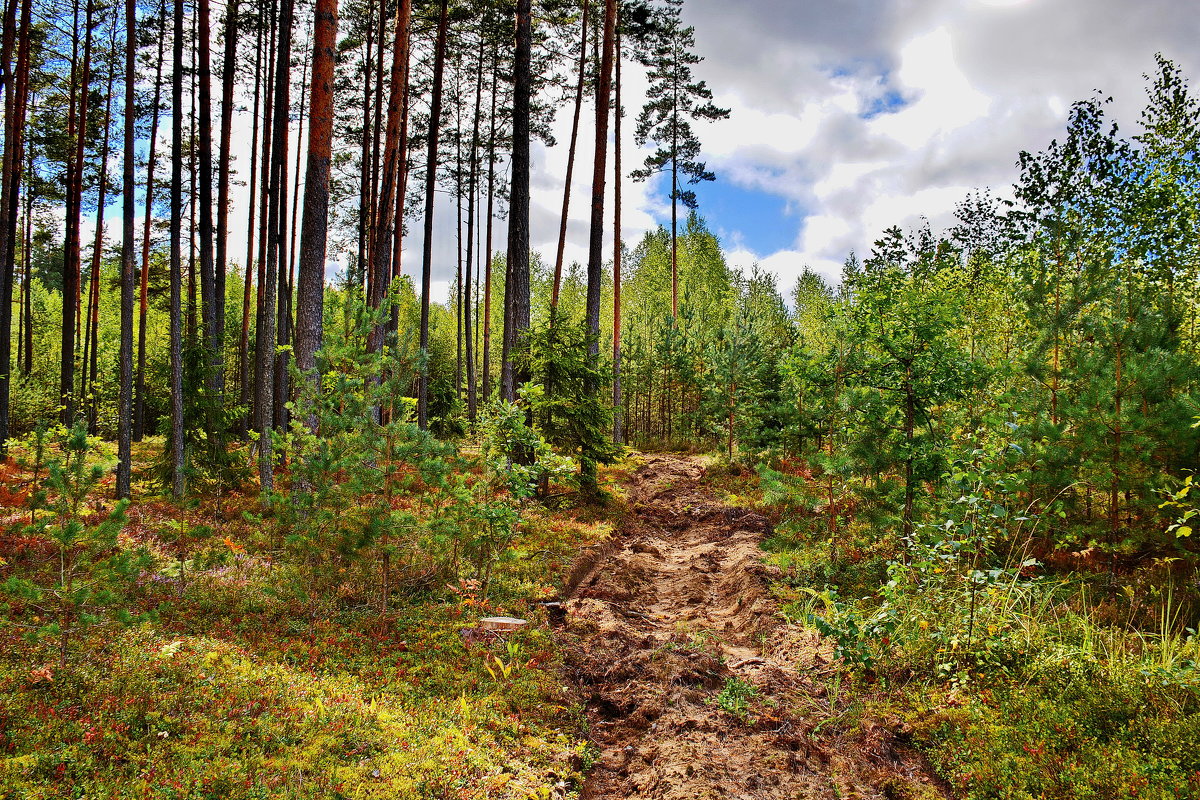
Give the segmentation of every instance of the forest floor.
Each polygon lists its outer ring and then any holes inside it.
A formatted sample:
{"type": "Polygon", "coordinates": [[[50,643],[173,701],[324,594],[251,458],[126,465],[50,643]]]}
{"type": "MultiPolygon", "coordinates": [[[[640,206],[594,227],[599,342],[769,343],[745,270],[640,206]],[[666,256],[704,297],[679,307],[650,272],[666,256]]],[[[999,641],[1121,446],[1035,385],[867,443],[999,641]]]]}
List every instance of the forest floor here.
{"type": "Polygon", "coordinates": [[[582,791],[583,800],[632,797],[671,800],[710,798],[916,798],[945,796],[921,756],[903,744],[899,723],[858,718],[848,723],[838,697],[839,666],[832,658],[832,649],[813,631],[784,624],[769,590],[773,568],[765,566],[760,545],[771,524],[762,515],[719,503],[702,484],[706,466],[698,456],[650,455],[627,486],[628,515],[613,538],[584,553],[568,583],[563,651],[584,703],[598,759],[582,791]]]}

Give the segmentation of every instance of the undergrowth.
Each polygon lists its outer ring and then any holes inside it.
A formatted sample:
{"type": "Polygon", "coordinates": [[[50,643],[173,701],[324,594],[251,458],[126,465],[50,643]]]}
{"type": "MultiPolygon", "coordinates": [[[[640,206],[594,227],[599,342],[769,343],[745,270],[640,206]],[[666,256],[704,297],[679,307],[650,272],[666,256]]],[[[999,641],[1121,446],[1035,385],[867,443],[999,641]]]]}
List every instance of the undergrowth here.
{"type": "MultiPolygon", "coordinates": [[[[909,541],[812,500],[819,492],[788,489],[789,481],[780,472],[764,471],[762,504],[781,521],[768,543],[769,558],[784,571],[777,589],[785,616],[816,628],[829,639],[863,702],[862,707],[881,717],[903,717],[906,734],[924,751],[938,772],[962,798],[1200,798],[1200,647],[1184,589],[1159,573],[1152,583],[1163,587],[1156,595],[1145,593],[1145,584],[1135,573],[1110,586],[1113,576],[1053,571],[1043,566],[1027,551],[1031,533],[1040,521],[1016,503],[1017,494],[986,453],[975,452],[947,475],[946,500],[939,506],[940,522],[917,527],[909,541]]],[[[791,478],[790,487],[816,483],[808,474],[791,478]]]]}
{"type": "MultiPolygon", "coordinates": [[[[41,509],[65,496],[55,477],[23,444],[7,467],[13,495],[32,507],[10,516],[13,526],[0,540],[0,603],[0,798],[110,797],[115,798],[552,798],[576,794],[591,755],[582,741],[583,717],[560,677],[560,659],[540,603],[552,598],[577,549],[606,536],[611,527],[593,508],[555,514],[530,502],[509,484],[520,476],[484,445],[481,458],[420,451],[416,467],[380,458],[358,470],[378,469],[386,482],[356,500],[348,491],[366,484],[339,463],[329,473],[300,472],[324,493],[343,492],[342,517],[298,514],[285,493],[276,496],[276,510],[263,513],[256,493],[238,489],[181,503],[148,494],[120,507],[107,500],[112,476],[88,468],[88,494],[61,515],[72,532],[105,525],[75,573],[122,581],[119,611],[102,618],[90,609],[119,596],[90,594],[78,609],[59,603],[55,612],[62,623],[45,634],[36,604],[65,595],[57,573],[59,541],[28,521],[50,520],[41,509]],[[529,619],[530,625],[511,634],[481,631],[480,617],[503,615],[529,619]],[[388,536],[359,537],[348,548],[343,533],[374,525],[388,536]],[[110,570],[120,553],[137,554],[136,569],[110,570]],[[431,483],[444,480],[451,490],[432,496],[431,483]],[[445,472],[427,461],[445,458],[445,472]],[[70,639],[57,635],[70,624],[70,639]]],[[[107,466],[107,454],[59,430],[37,458],[50,461],[71,452],[74,463],[107,466]]],[[[497,436],[535,443],[513,409],[500,409],[497,436]]],[[[153,457],[152,442],[134,456],[153,457]]],[[[406,432],[383,444],[395,448],[406,432]]]]}

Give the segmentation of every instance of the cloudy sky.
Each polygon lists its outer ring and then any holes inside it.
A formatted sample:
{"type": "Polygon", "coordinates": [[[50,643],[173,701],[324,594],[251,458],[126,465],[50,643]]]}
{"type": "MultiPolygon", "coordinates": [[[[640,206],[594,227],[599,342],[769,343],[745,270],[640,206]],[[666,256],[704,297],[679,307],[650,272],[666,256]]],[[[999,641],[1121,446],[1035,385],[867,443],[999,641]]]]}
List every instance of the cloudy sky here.
{"type": "MultiPolygon", "coordinates": [[[[894,224],[913,226],[926,216],[937,229],[946,225],[956,204],[975,186],[1006,194],[1015,177],[1019,151],[1040,149],[1062,132],[1071,102],[1099,91],[1114,98],[1112,112],[1127,134],[1134,131],[1155,53],[1161,51],[1194,78],[1200,77],[1200,4],[1192,0],[698,0],[687,0],[683,19],[696,29],[697,51],[707,59],[695,69],[731,113],[731,119],[699,127],[705,157],[719,179],[700,188],[701,212],[721,239],[731,264],[747,270],[754,262],[777,274],[784,295],[806,265],[835,280],[850,250],[865,254],[883,229],[894,224]]],[[[570,111],[564,108],[557,124],[558,148],[534,147],[532,244],[552,262],[565,168],[570,111]]],[[[665,186],[624,181],[624,238],[632,245],[647,230],[670,219],[665,186]]],[[[585,113],[572,201],[567,260],[585,260],[590,176],[590,107],[585,113]]],[[[445,201],[437,207],[433,297],[445,298],[456,260],[453,209],[445,201]]],[[[625,64],[625,158],[628,172],[640,163],[631,133],[645,83],[637,67],[625,64]]],[[[406,239],[406,266],[419,264],[420,231],[406,239]]]]}
{"type": "MultiPolygon", "coordinates": [[[[686,0],[684,19],[696,28],[697,50],[707,60],[696,68],[732,118],[699,128],[706,158],[719,180],[700,189],[701,210],[736,266],[747,268],[755,262],[778,274],[785,293],[805,265],[835,278],[849,251],[867,252],[880,231],[893,224],[915,225],[923,215],[940,228],[972,187],[989,187],[1006,195],[1016,175],[1015,162],[1020,150],[1039,150],[1063,130],[1070,103],[1101,91],[1115,99],[1111,110],[1127,134],[1134,131],[1156,51],[1176,61],[1192,79],[1200,79],[1200,5],[1192,0],[822,0],[686,0]]],[[[565,155],[560,149],[536,153],[534,241],[543,252],[552,253],[565,155]]],[[[669,219],[664,186],[625,183],[625,237],[632,242],[647,228],[669,219]]],[[[584,258],[589,169],[575,184],[569,257],[584,258]]],[[[628,68],[627,113],[635,115],[638,93],[635,69],[628,68]]],[[[626,143],[626,163],[636,162],[631,136],[626,143]]]]}

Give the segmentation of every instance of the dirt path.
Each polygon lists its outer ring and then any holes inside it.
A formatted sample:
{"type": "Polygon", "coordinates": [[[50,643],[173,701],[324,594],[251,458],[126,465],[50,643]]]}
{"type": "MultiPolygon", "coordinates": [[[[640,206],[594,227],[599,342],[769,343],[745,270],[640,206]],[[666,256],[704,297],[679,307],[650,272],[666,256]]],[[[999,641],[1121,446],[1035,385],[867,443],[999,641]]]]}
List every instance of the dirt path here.
{"type": "Polygon", "coordinates": [[[768,568],[763,565],[759,545],[771,526],[761,515],[715,503],[699,485],[705,470],[701,458],[650,455],[629,488],[630,515],[616,537],[580,563],[573,576],[566,605],[569,663],[586,701],[591,736],[602,753],[583,790],[583,799],[653,798],[657,800],[804,798],[914,798],[943,796],[923,774],[920,759],[895,745],[895,736],[886,726],[863,724],[856,733],[831,736],[829,690],[834,671],[828,652],[813,634],[782,625],[767,589],[768,568]]]}

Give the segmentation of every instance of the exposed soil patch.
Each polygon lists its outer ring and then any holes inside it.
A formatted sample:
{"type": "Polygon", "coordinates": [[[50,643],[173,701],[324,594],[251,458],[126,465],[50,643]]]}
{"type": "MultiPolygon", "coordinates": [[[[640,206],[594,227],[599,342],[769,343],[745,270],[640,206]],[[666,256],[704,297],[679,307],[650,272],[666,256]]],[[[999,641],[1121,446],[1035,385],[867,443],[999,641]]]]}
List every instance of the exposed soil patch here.
{"type": "Polygon", "coordinates": [[[946,796],[927,775],[921,758],[903,748],[894,726],[865,724],[848,733],[832,722],[827,688],[834,670],[828,648],[812,633],[783,625],[767,587],[770,576],[758,545],[771,527],[763,516],[717,503],[698,486],[705,470],[699,458],[658,455],[648,457],[629,487],[630,514],[615,539],[582,558],[569,583],[566,634],[576,639],[568,645],[568,662],[586,703],[591,735],[601,754],[583,790],[584,799],[644,798],[660,800],[803,798],[913,798],[946,796]]]}

